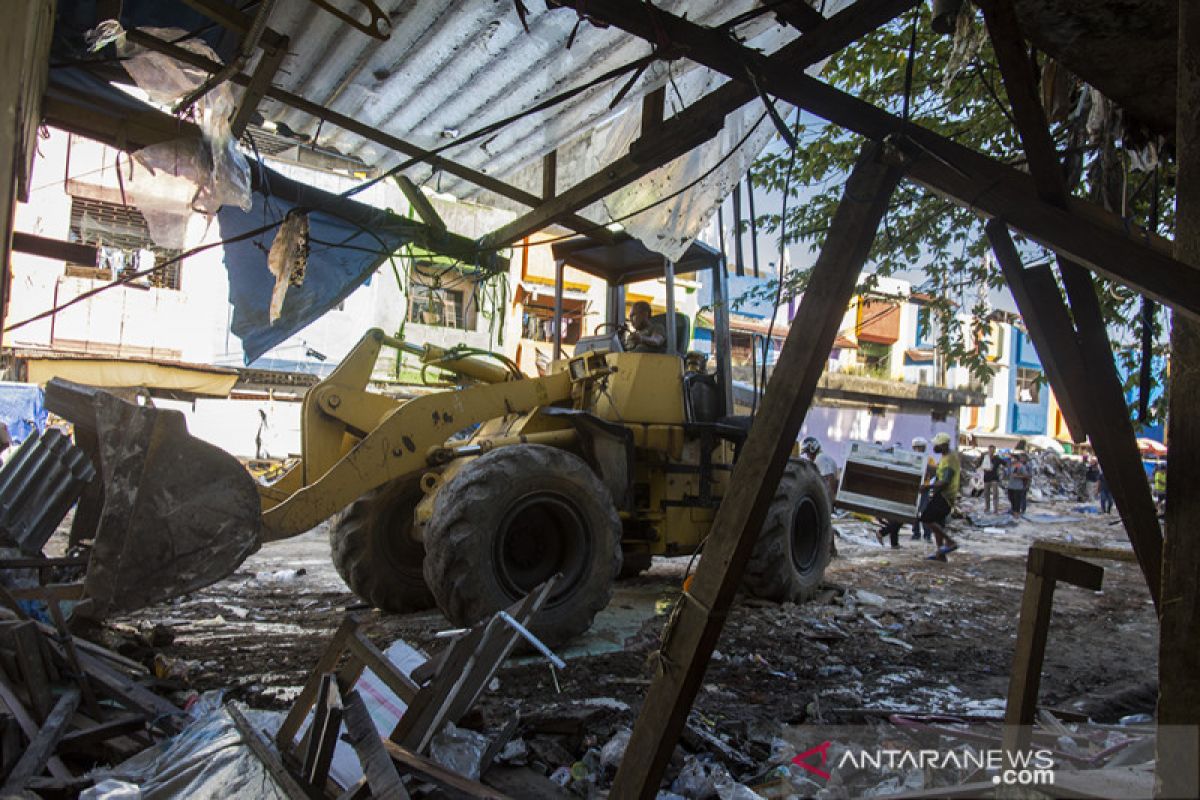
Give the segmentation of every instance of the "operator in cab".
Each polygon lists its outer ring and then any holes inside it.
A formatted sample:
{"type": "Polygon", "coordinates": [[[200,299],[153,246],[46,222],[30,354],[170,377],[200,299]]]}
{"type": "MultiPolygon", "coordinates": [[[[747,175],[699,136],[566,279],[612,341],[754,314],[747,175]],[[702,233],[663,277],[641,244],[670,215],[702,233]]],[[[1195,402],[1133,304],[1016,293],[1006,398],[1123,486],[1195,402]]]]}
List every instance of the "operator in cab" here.
{"type": "Polygon", "coordinates": [[[644,301],[638,301],[633,304],[629,317],[629,324],[631,328],[627,338],[627,350],[631,352],[646,353],[664,353],[666,349],[666,335],[663,328],[651,320],[652,310],[650,304],[644,301]]]}

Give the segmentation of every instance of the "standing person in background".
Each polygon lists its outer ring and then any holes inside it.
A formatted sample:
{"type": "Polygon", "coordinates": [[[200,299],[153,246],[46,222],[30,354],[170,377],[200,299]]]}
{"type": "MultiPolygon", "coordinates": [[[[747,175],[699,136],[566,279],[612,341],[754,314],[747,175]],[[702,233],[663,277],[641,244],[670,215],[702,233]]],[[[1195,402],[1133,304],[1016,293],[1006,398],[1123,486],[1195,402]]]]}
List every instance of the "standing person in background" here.
{"type": "Polygon", "coordinates": [[[1109,487],[1106,476],[1101,470],[1098,481],[1098,488],[1101,513],[1106,514],[1111,513],[1114,504],[1114,500],[1109,487]]]}
{"type": "Polygon", "coordinates": [[[938,546],[937,552],[929,560],[945,561],[948,554],[958,549],[957,543],[944,529],[959,492],[961,475],[961,466],[958,453],[951,449],[951,437],[945,432],[933,436],[933,450],[940,455],[935,477],[930,486],[930,500],[921,516],[921,520],[932,532],[938,546]]]}
{"type": "Polygon", "coordinates": [[[1090,502],[1098,497],[1099,489],[1100,470],[1095,459],[1085,455],[1083,461],[1085,467],[1084,490],[1084,500],[1090,502]]]}
{"type": "Polygon", "coordinates": [[[820,441],[814,437],[808,436],[803,439],[801,445],[801,454],[814,463],[827,488],[831,504],[836,496],[838,483],[838,467],[836,461],[830,456],[822,452],[822,447],[820,441]]]}
{"type": "Polygon", "coordinates": [[[1152,480],[1152,484],[1153,492],[1159,514],[1164,513],[1167,489],[1167,475],[1165,462],[1159,462],[1155,467],[1152,480]]]}
{"type": "Polygon", "coordinates": [[[985,513],[1000,513],[999,504],[1000,494],[999,490],[1000,474],[1000,462],[994,445],[990,445],[981,462],[981,469],[983,474],[985,513]]]}
{"type": "Polygon", "coordinates": [[[1023,453],[1013,452],[1008,481],[1008,493],[1011,515],[1017,518],[1021,517],[1025,509],[1025,501],[1029,483],[1029,469],[1023,453]]]}

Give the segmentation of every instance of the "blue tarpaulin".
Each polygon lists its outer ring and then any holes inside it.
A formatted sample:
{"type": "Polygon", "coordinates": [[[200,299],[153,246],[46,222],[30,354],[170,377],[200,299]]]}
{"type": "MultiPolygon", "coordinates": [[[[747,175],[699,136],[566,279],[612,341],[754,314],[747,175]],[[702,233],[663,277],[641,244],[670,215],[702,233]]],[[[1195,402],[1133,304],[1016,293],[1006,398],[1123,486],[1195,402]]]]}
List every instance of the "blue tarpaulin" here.
{"type": "Polygon", "coordinates": [[[34,430],[45,431],[48,413],[44,403],[44,397],[42,389],[36,385],[22,383],[0,382],[0,420],[7,428],[11,439],[14,445],[24,441],[34,430]]]}

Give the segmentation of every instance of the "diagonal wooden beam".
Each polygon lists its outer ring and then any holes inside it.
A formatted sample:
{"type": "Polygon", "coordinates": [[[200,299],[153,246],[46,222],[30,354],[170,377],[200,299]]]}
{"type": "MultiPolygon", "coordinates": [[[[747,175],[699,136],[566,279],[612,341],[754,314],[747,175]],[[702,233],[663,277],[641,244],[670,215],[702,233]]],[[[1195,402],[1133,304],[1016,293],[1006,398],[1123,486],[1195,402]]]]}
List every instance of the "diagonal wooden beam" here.
{"type": "MultiPolygon", "coordinates": [[[[496,178],[463,165],[320,105],[299,95],[271,85],[263,95],[402,154],[459,177],[498,195],[530,207],[537,207],[543,199],[496,178]]],[[[165,54],[193,67],[214,74],[221,69],[221,64],[139,30],[131,30],[126,32],[130,41],[151,50],[165,54]]],[[[589,220],[571,213],[560,221],[566,227],[606,243],[614,241],[612,234],[589,220]]],[[[242,72],[228,79],[233,83],[243,86],[249,85],[251,78],[242,72]]]]}
{"type": "MultiPolygon", "coordinates": [[[[584,207],[630,184],[716,136],[723,127],[725,116],[759,97],[757,91],[747,82],[731,81],[703,97],[675,116],[658,123],[630,146],[630,152],[559,195],[485,237],[481,244],[485,247],[502,247],[558,222],[566,215],[584,207]]],[[[918,0],[859,0],[777,52],[776,57],[798,72],[832,55],[863,35],[917,4],[918,0]]],[[[728,34],[705,28],[699,29],[709,33],[701,46],[720,50],[736,43],[728,34]]],[[[638,2],[639,13],[645,18],[645,6],[638,2]]]]}
{"type": "Polygon", "coordinates": [[[690,589],[685,591],[663,635],[658,672],[647,694],[609,796],[624,798],[653,798],[692,705],[775,491],[783,476],[801,424],[809,408],[845,310],[850,301],[885,210],[900,178],[900,170],[878,161],[878,146],[869,143],[846,183],[844,193],[763,399],[733,472],[690,589]]]}
{"type": "Polygon", "coordinates": [[[1065,208],[1043,200],[1029,175],[896,116],[797,71],[786,59],[761,54],[725,38],[718,32],[666,12],[640,0],[588,0],[587,15],[650,41],[666,39],[691,59],[740,81],[750,82],[750,74],[762,90],[868,139],[891,142],[896,157],[905,160],[906,177],[984,216],[1002,218],[1027,237],[1077,261],[1089,269],[1132,288],[1194,318],[1200,319],[1200,271],[1173,258],[1167,241],[1126,225],[1124,220],[1089,202],[1069,197],[1065,208]]]}
{"type": "MultiPolygon", "coordinates": [[[[1088,378],[1086,386],[1078,386],[1069,401],[1074,407],[1088,403],[1088,432],[1156,606],[1160,599],[1163,541],[1155,504],[1142,466],[1141,457],[1092,277],[1083,266],[1060,253],[1058,263],[1078,337],[1078,348],[1063,351],[1065,358],[1079,355],[1088,378]]],[[[981,3],[986,23],[1038,195],[1044,202],[1064,208],[1070,196],[1062,168],[1039,96],[1034,70],[1022,37],[1015,12],[1009,0],[987,0],[981,3]]]]}

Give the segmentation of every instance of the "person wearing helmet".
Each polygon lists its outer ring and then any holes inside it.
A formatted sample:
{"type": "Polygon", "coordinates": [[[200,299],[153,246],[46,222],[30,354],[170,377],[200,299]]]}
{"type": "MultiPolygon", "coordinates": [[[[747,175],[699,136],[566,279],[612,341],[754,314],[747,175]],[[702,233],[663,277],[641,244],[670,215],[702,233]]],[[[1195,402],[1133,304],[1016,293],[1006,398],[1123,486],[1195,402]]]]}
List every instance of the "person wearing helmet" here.
{"type": "Polygon", "coordinates": [[[946,532],[945,525],[959,491],[961,472],[961,466],[958,454],[951,449],[951,437],[942,431],[933,437],[933,449],[940,457],[934,479],[929,485],[930,499],[919,519],[932,531],[938,548],[936,553],[929,560],[946,561],[947,554],[956,550],[958,546],[954,539],[946,532]]]}
{"type": "Polygon", "coordinates": [[[836,461],[830,456],[822,452],[821,442],[813,436],[806,436],[801,443],[801,452],[803,456],[813,462],[826,485],[831,503],[837,495],[838,468],[836,461]]]}

